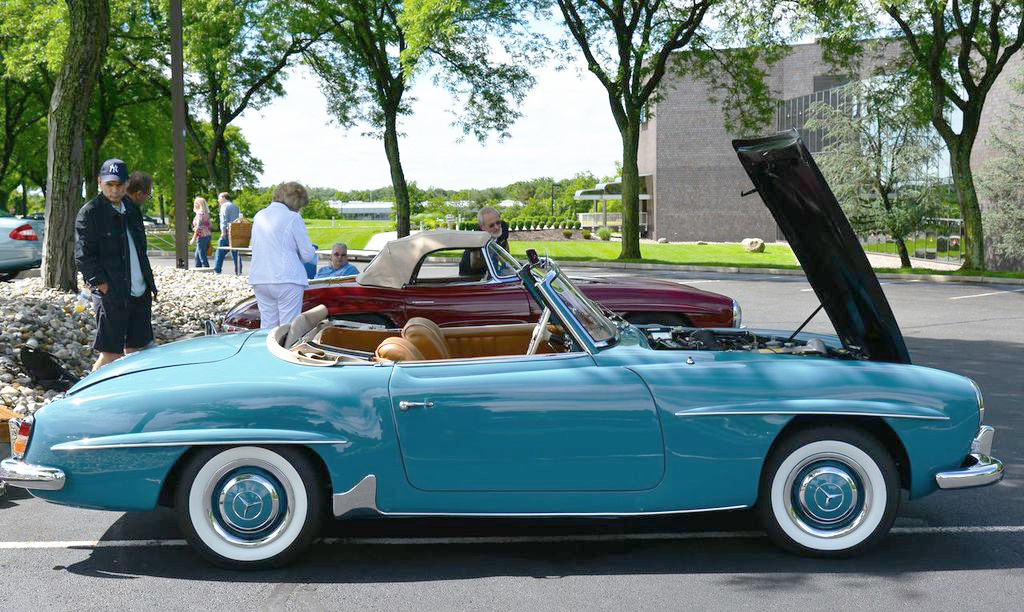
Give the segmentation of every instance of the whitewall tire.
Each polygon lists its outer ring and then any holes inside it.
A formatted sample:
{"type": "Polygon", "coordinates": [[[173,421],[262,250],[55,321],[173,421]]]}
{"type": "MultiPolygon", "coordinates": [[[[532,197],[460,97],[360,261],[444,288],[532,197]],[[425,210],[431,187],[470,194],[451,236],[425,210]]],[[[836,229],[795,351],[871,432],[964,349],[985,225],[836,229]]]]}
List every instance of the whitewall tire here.
{"type": "Polygon", "coordinates": [[[795,552],[816,556],[849,556],[873,545],[888,532],[895,518],[900,492],[898,473],[891,455],[876,438],[853,428],[823,427],[800,431],[787,438],[769,456],[763,473],[758,504],[758,514],[769,536],[782,547],[795,552]]]}
{"type": "Polygon", "coordinates": [[[284,564],[308,546],[316,536],[323,513],[324,497],[315,470],[307,457],[299,449],[245,446],[226,449],[205,449],[192,458],[183,471],[176,493],[176,507],[182,531],[192,546],[202,555],[217,565],[234,568],[274,567],[284,564]]]}

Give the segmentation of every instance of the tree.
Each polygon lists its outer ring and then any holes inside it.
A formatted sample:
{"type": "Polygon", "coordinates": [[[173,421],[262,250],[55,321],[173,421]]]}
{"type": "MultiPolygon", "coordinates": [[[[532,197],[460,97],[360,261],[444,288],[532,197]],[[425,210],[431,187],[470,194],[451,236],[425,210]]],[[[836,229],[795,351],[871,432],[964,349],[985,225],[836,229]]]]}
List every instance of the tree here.
{"type": "Polygon", "coordinates": [[[823,130],[827,145],[817,156],[818,162],[844,211],[858,229],[864,231],[883,229],[895,240],[902,267],[911,268],[911,263],[905,242],[907,235],[921,227],[925,217],[934,214],[941,198],[942,188],[928,167],[935,162],[939,144],[937,136],[908,103],[906,78],[896,76],[855,83],[844,87],[835,106],[823,101],[814,102],[809,109],[810,120],[805,125],[806,129],[823,130]]]}
{"type": "Polygon", "coordinates": [[[810,3],[820,20],[826,43],[839,40],[848,52],[855,53],[848,41],[874,37],[899,40],[902,46],[900,68],[917,76],[915,89],[920,95],[919,102],[950,153],[951,171],[964,225],[965,269],[985,269],[984,233],[973,172],[970,160],[988,93],[1009,60],[1024,45],[1024,4],[1019,0],[885,0],[880,3],[810,3]]]}
{"type": "Polygon", "coordinates": [[[637,160],[641,124],[645,119],[645,110],[667,70],[672,53],[686,47],[694,38],[715,0],[699,0],[686,4],[664,4],[659,0],[645,0],[630,2],[622,0],[556,0],[567,28],[586,60],[588,70],[595,75],[607,92],[612,114],[622,138],[623,169],[622,182],[623,214],[621,259],[641,259],[639,240],[639,209],[640,181],[637,160]]]}
{"type": "Polygon", "coordinates": [[[106,52],[109,28],[109,6],[107,0],[66,0],[70,26],[61,69],[54,87],[48,117],[46,209],[47,230],[45,234],[42,276],[45,287],[73,291],[77,290],[77,271],[70,246],[73,241],[75,216],[80,205],[83,180],[83,148],[84,124],[95,83],[106,52]]]}
{"type": "Polygon", "coordinates": [[[188,134],[192,143],[204,156],[208,174],[220,192],[234,187],[234,174],[227,139],[228,126],[247,109],[260,109],[283,92],[281,78],[283,70],[317,39],[319,31],[295,32],[292,23],[296,10],[288,0],[193,0],[185,6],[186,70],[193,78],[188,83],[188,101],[193,112],[207,115],[211,129],[208,135],[203,133],[195,119],[188,119],[188,134]]]}
{"type": "Polygon", "coordinates": [[[0,63],[0,99],[3,103],[0,113],[3,131],[0,135],[0,211],[7,207],[8,194],[24,175],[17,166],[16,152],[19,141],[46,117],[46,99],[41,94],[38,81],[24,81],[6,73],[0,63]]]}
{"type": "Polygon", "coordinates": [[[555,0],[572,41],[584,57],[588,69],[606,90],[612,114],[622,138],[622,202],[623,214],[621,259],[641,258],[639,239],[640,181],[637,163],[640,128],[653,104],[660,98],[658,90],[666,73],[692,74],[706,82],[713,100],[721,101],[727,128],[735,132],[763,127],[776,107],[764,81],[765,70],[789,49],[782,40],[799,34],[800,23],[789,22],[781,16],[794,10],[785,0],[764,0],[758,3],[740,0],[687,0],[683,2],[664,2],[660,0],[555,0]]]}
{"type": "MultiPolygon", "coordinates": [[[[1024,253],[1024,135],[1020,128],[1024,119],[1024,106],[1012,104],[1009,116],[1000,120],[1000,129],[995,131],[994,143],[1003,156],[992,160],[980,169],[979,186],[988,197],[991,207],[982,215],[993,254],[1021,264],[1024,253]]],[[[1016,81],[1013,88],[1020,93],[1024,93],[1024,81],[1016,81]]]]}
{"type": "Polygon", "coordinates": [[[318,0],[305,0],[315,23],[328,23],[331,27],[320,43],[306,54],[307,62],[319,77],[328,100],[328,108],[339,124],[348,128],[360,122],[370,125],[372,134],[382,139],[391,174],[398,236],[406,236],[410,230],[410,192],[400,160],[399,117],[411,112],[406,94],[416,73],[433,70],[437,81],[458,97],[463,111],[455,120],[465,131],[483,141],[492,130],[503,136],[520,114],[515,109],[533,83],[526,59],[535,49],[526,38],[514,34],[519,15],[503,10],[461,12],[460,27],[444,36],[434,36],[429,24],[439,10],[450,16],[444,3],[427,0],[400,2],[393,0],[351,0],[341,3],[318,0]],[[500,40],[508,62],[495,61],[491,41],[500,40]]]}

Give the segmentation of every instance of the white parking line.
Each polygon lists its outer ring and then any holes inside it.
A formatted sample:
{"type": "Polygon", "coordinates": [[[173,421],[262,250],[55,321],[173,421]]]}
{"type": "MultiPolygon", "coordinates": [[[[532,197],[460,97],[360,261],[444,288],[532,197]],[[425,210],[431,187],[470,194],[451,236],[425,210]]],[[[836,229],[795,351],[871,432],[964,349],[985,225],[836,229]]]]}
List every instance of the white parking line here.
{"type": "Polygon", "coordinates": [[[1019,292],[1024,292],[1024,289],[1019,289],[1015,290],[1002,290],[978,294],[967,295],[963,296],[959,296],[948,298],[950,300],[956,300],[988,296],[1008,293],[1019,292]]]}
{"type": "MultiPolygon", "coordinates": [[[[370,537],[324,538],[318,542],[330,545],[390,545],[501,544],[630,541],[651,541],[735,539],[764,537],[765,533],[758,531],[709,531],[705,532],[667,532],[578,535],[530,536],[411,537],[407,538],[388,537],[374,538],[370,537]]],[[[0,542],[0,550],[37,549],[90,549],[156,547],[179,547],[188,545],[184,539],[164,540],[109,540],[0,542]]],[[[1024,525],[1014,526],[893,527],[890,533],[895,536],[920,535],[944,535],[1011,533],[1024,533],[1024,525]]]]}

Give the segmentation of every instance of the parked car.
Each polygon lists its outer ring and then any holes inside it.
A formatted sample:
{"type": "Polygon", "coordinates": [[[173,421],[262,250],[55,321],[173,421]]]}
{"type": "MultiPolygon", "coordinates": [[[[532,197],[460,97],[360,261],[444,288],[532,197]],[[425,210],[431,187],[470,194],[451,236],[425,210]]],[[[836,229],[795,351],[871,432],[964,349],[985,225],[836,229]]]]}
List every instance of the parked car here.
{"type": "Polygon", "coordinates": [[[904,341],[866,257],[809,154],[795,135],[734,142],[744,166],[789,239],[838,336],[782,331],[635,326],[599,308],[552,262],[533,255],[524,267],[502,256],[543,311],[539,322],[442,328],[414,317],[401,329],[334,327],[322,305],[272,330],[214,335],[186,340],[129,355],[81,380],[64,396],[17,423],[12,456],[0,462],[0,478],[55,503],[112,510],[149,510],[161,503],[175,507],[187,541],[214,564],[247,568],[285,563],[311,543],[323,517],[373,513],[389,516],[639,516],[755,507],[770,537],[786,549],[817,556],[851,555],[879,541],[894,522],[902,488],[914,499],[935,491],[992,484],[1003,476],[1003,464],[990,455],[993,436],[979,387],[967,377],[911,364],[904,341]]]}
{"type": "Polygon", "coordinates": [[[0,210],[0,280],[8,280],[14,277],[21,271],[40,266],[42,261],[42,249],[44,234],[44,221],[40,216],[17,217],[0,210]]]}
{"type": "MultiPolygon", "coordinates": [[[[429,318],[443,327],[464,325],[526,323],[536,322],[541,312],[515,275],[520,265],[502,249],[487,248],[492,239],[487,232],[438,230],[420,233],[389,242],[358,276],[313,280],[304,295],[303,311],[323,303],[327,306],[330,318],[399,327],[415,316],[429,318]]],[[[583,278],[573,279],[583,293],[632,322],[705,327],[740,327],[741,311],[736,301],[726,296],[663,279],[643,278],[583,278]]],[[[255,297],[250,296],[232,307],[224,318],[223,329],[229,331],[258,328],[260,319],[255,297]]]]}

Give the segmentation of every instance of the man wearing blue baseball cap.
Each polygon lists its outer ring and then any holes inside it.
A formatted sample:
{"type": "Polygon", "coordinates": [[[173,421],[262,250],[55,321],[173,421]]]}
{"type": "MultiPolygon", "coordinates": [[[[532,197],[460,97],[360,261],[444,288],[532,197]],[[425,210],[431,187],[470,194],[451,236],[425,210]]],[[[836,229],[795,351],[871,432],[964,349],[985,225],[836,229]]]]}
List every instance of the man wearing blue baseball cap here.
{"type": "Polygon", "coordinates": [[[126,165],[121,159],[108,159],[102,165],[97,178],[100,193],[80,208],[76,220],[75,258],[79,269],[92,292],[97,325],[93,348],[99,352],[93,371],[125,354],[139,351],[153,341],[151,317],[152,303],[158,293],[146,251],[147,245],[141,212],[136,204],[126,196],[128,173],[126,165]]]}

